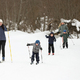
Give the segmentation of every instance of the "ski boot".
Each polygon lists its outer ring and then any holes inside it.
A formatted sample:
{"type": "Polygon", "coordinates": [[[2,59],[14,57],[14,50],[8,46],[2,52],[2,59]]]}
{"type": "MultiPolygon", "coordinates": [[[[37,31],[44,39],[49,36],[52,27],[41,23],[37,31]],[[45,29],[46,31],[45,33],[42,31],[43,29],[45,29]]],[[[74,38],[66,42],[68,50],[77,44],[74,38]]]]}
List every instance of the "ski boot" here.
{"type": "Polygon", "coordinates": [[[35,64],[38,65],[40,63],[38,62],[35,64]]]}
{"type": "Polygon", "coordinates": [[[2,61],[5,61],[5,57],[2,57],[2,61]]]}
{"type": "Polygon", "coordinates": [[[54,53],[51,54],[54,55],[54,53]]]}
{"type": "Polygon", "coordinates": [[[50,53],[47,54],[50,55],[50,53]]]}
{"type": "Polygon", "coordinates": [[[31,64],[32,66],[33,62],[32,60],[30,64],[31,64]]]}

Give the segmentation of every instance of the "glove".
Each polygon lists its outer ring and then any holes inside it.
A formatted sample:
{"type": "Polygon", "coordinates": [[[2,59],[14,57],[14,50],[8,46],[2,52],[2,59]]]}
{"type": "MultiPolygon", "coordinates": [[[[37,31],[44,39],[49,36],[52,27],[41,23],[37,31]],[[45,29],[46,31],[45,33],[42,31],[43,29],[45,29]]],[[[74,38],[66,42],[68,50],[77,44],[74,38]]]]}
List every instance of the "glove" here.
{"type": "Polygon", "coordinates": [[[57,34],[61,33],[59,32],[58,30],[57,34]]]}
{"type": "Polygon", "coordinates": [[[42,48],[39,49],[42,50],[42,48]]]}
{"type": "Polygon", "coordinates": [[[45,37],[47,36],[46,34],[45,37]]]}
{"type": "Polygon", "coordinates": [[[56,38],[54,41],[56,42],[56,38]]]}
{"type": "Polygon", "coordinates": [[[30,46],[30,44],[27,44],[27,46],[30,46]]]}

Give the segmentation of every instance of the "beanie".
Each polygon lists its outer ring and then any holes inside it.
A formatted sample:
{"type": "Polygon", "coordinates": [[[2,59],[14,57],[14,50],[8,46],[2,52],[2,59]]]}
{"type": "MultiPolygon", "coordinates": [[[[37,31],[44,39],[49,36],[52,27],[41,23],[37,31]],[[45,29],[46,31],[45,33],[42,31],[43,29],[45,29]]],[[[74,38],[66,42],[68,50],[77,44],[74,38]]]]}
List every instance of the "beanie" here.
{"type": "Polygon", "coordinates": [[[65,32],[66,32],[66,30],[62,31],[65,32]]]}
{"type": "Polygon", "coordinates": [[[37,40],[34,42],[40,45],[40,41],[38,40],[37,40]]]}
{"type": "Polygon", "coordinates": [[[0,21],[1,22],[3,23],[3,20],[1,18],[0,21]]]}

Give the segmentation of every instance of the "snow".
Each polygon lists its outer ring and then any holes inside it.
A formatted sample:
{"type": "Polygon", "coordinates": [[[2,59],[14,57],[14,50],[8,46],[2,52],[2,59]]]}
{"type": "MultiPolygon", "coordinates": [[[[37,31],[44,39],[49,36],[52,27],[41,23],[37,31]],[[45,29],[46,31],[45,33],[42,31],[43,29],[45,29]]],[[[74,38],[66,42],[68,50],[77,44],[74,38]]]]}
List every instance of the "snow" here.
{"type": "MultiPolygon", "coordinates": [[[[0,80],[80,80],[80,39],[73,39],[73,40],[75,44],[74,46],[72,42],[70,38],[69,40],[69,47],[67,50],[66,48],[61,50],[60,47],[60,38],[57,38],[57,42],[55,44],[54,42],[55,50],[55,54],[53,57],[52,53],[49,57],[48,52],[48,39],[45,38],[45,34],[48,32],[39,32],[32,34],[34,33],[30,33],[30,34],[19,31],[12,31],[9,32],[11,46],[12,56],[13,62],[11,63],[10,53],[9,48],[8,36],[6,32],[6,36],[7,39],[6,44],[6,61],[0,64],[0,80]],[[28,47],[25,45],[28,43],[34,43],[37,39],[41,41],[41,45],[43,49],[42,53],[43,57],[43,62],[42,64],[40,60],[40,65],[35,65],[35,61],[33,65],[30,65],[30,60],[29,56],[28,47]]],[[[29,47],[30,51],[31,54],[32,51],[32,47],[29,47]]],[[[40,52],[40,57],[41,55],[41,50],[40,52]]],[[[39,59],[41,60],[41,58],[39,59]]]]}
{"type": "Polygon", "coordinates": [[[57,33],[59,30],[59,29],[57,29],[53,31],[55,32],[53,33],[57,33]]]}
{"type": "Polygon", "coordinates": [[[21,21],[19,24],[21,24],[19,25],[23,24],[24,21],[21,21]]]}
{"type": "Polygon", "coordinates": [[[72,21],[70,20],[72,19],[68,20],[61,18],[61,22],[71,23],[70,22],[72,21]]]}
{"type": "MultiPolygon", "coordinates": [[[[77,29],[78,32],[80,29],[79,30],[80,26],[80,22],[76,19],[71,20],[74,22],[77,29]]],[[[72,25],[74,25],[73,23],[72,25]]]]}
{"type": "Polygon", "coordinates": [[[37,29],[33,32],[35,33],[42,32],[38,29],[37,29]]]}

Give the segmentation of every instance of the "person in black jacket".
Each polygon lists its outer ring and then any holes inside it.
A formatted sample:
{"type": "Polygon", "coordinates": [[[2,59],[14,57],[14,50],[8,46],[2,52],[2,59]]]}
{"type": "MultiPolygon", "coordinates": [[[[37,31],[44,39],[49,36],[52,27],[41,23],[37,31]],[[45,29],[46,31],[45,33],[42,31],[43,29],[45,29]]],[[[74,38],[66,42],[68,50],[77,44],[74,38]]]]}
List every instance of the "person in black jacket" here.
{"type": "Polygon", "coordinates": [[[48,53],[49,56],[51,52],[51,47],[52,49],[52,55],[54,55],[54,46],[53,42],[55,41],[56,43],[56,39],[53,32],[51,32],[49,36],[45,35],[47,39],[48,38],[49,38],[48,42],[49,44],[48,51],[49,55],[48,53]]]}

